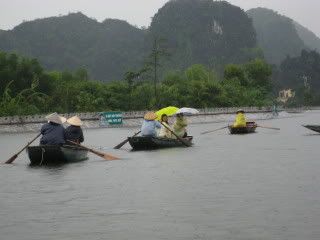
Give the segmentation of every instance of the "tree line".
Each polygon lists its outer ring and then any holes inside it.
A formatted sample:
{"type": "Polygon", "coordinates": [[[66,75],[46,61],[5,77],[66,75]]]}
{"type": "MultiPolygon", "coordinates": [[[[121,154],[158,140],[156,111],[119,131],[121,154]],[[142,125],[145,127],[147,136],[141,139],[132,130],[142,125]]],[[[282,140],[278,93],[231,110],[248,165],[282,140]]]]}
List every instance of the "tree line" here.
{"type": "Polygon", "coordinates": [[[201,108],[239,106],[263,106],[272,104],[272,83],[271,79],[272,69],[264,60],[259,59],[253,60],[245,64],[237,64],[226,65],[223,74],[219,74],[201,64],[192,65],[183,71],[168,71],[157,77],[158,81],[154,81],[154,72],[157,65],[152,64],[147,68],[136,71],[125,72],[123,79],[107,83],[91,80],[85,68],[81,68],[73,72],[65,71],[45,71],[36,59],[25,58],[13,53],[0,52],[0,116],[35,114],[53,112],[88,112],[118,110],[122,111],[156,109],[170,105],[174,105],[179,107],[186,106],[201,108]]]}

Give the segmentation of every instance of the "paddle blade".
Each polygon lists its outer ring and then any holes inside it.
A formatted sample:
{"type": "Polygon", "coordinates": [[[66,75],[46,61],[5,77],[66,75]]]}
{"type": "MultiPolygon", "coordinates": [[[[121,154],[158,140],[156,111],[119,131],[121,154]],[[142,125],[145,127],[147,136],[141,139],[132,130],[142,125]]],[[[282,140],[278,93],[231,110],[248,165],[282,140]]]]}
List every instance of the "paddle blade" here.
{"type": "Polygon", "coordinates": [[[90,149],[89,151],[101,157],[102,158],[104,158],[106,160],[119,160],[120,158],[114,156],[109,154],[100,152],[96,150],[90,149]]]}
{"type": "Polygon", "coordinates": [[[113,160],[120,160],[120,158],[114,156],[109,154],[104,154],[103,158],[106,160],[110,160],[108,161],[113,160]]]}
{"type": "Polygon", "coordinates": [[[11,164],[14,160],[15,162],[15,159],[19,156],[16,154],[13,156],[4,163],[7,164],[11,164]]]}

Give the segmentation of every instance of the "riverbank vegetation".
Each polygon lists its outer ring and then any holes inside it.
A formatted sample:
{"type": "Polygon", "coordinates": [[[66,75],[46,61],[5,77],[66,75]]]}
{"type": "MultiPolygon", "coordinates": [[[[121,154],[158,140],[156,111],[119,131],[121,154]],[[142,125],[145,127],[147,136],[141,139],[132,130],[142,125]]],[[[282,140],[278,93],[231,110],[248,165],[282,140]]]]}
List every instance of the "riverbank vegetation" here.
{"type": "Polygon", "coordinates": [[[319,83],[320,69],[320,56],[317,52],[304,50],[299,57],[287,57],[279,68],[269,65],[263,60],[258,58],[243,64],[229,64],[224,66],[224,71],[219,73],[200,64],[194,64],[183,70],[166,70],[156,74],[161,68],[162,59],[160,55],[156,58],[151,54],[151,59],[157,59],[155,63],[149,62],[141,69],[124,73],[122,80],[107,82],[96,81],[91,79],[86,69],[81,68],[73,72],[45,71],[36,59],[25,58],[14,53],[0,52],[0,116],[24,115],[54,112],[83,112],[110,111],[114,110],[125,111],[156,109],[170,105],[200,108],[250,106],[269,106],[276,103],[278,90],[292,88],[296,96],[288,102],[286,106],[320,105],[319,83]]]}
{"type": "Polygon", "coordinates": [[[171,71],[164,73],[156,83],[152,75],[152,69],[141,70],[136,72],[127,72],[121,80],[105,83],[91,80],[86,70],[81,68],[73,72],[44,71],[36,59],[29,59],[17,55],[0,52],[0,99],[0,116],[15,115],[23,115],[53,112],[87,112],[117,110],[125,111],[136,110],[154,109],[169,105],[184,106],[190,106],[200,108],[238,106],[262,106],[271,104],[271,73],[271,67],[262,60],[258,59],[241,65],[226,65],[223,77],[202,65],[193,65],[183,71],[171,71]]]}

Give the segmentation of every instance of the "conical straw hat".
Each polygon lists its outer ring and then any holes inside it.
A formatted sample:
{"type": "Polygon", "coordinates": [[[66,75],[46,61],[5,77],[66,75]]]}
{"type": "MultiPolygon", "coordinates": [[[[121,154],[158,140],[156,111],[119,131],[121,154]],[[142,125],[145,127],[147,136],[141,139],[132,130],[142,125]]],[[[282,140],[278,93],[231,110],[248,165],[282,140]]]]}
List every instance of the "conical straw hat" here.
{"type": "Polygon", "coordinates": [[[157,116],[154,112],[148,112],[144,115],[144,119],[147,120],[154,120],[158,117],[157,116]]]}
{"type": "Polygon", "coordinates": [[[62,124],[66,122],[66,118],[65,118],[61,116],[59,116],[56,112],[51,114],[50,114],[45,117],[49,122],[52,122],[58,124],[62,124]]]}
{"type": "Polygon", "coordinates": [[[82,123],[81,119],[77,116],[74,116],[72,117],[68,119],[67,118],[67,123],[71,124],[69,125],[77,126],[81,126],[82,124],[82,123]]]}

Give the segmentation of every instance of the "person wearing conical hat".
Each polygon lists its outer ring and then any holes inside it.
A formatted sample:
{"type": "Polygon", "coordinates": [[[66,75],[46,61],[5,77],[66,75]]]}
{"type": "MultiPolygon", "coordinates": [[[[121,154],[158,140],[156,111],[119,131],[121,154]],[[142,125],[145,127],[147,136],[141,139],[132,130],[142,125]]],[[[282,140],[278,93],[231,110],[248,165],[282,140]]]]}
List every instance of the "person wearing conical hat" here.
{"type": "Polygon", "coordinates": [[[67,144],[73,144],[69,142],[67,141],[70,141],[78,143],[82,143],[84,140],[83,132],[81,128],[82,124],[82,123],[81,119],[77,116],[74,116],[68,119],[67,118],[67,123],[71,125],[65,129],[65,137],[67,144]]]}
{"type": "Polygon", "coordinates": [[[240,109],[235,113],[237,114],[236,117],[235,121],[233,125],[233,127],[239,128],[244,127],[246,127],[246,121],[247,123],[246,118],[244,112],[244,110],[240,109]]]}
{"type": "Polygon", "coordinates": [[[59,116],[56,112],[51,114],[50,114],[45,117],[48,121],[48,123],[44,124],[41,129],[41,132],[42,136],[40,140],[40,144],[43,145],[61,145],[65,144],[65,130],[62,124],[66,121],[66,118],[59,116]]]}
{"type": "Polygon", "coordinates": [[[157,121],[156,122],[157,115],[153,112],[147,112],[144,116],[144,120],[141,129],[141,135],[144,136],[151,136],[155,137],[157,134],[157,133],[156,129],[160,129],[161,128],[161,124],[157,121]]]}

